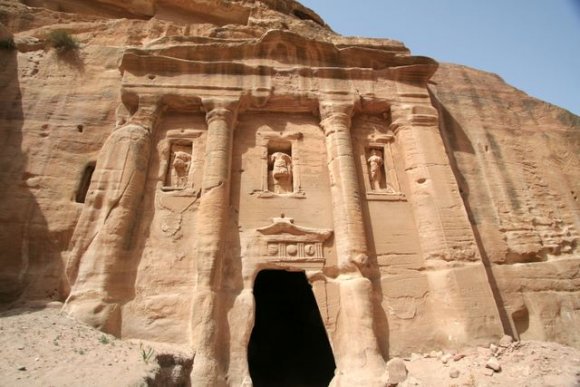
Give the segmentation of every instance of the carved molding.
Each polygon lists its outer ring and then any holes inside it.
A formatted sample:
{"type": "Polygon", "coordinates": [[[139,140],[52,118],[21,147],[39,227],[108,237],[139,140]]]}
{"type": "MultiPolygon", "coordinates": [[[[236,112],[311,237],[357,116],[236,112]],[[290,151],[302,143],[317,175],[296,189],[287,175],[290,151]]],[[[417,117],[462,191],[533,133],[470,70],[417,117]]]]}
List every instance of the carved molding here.
{"type": "Polygon", "coordinates": [[[272,236],[280,234],[288,234],[310,241],[323,242],[332,235],[332,230],[326,229],[314,229],[295,225],[292,218],[281,217],[277,218],[273,218],[273,224],[257,229],[258,232],[266,236],[272,236]]]}

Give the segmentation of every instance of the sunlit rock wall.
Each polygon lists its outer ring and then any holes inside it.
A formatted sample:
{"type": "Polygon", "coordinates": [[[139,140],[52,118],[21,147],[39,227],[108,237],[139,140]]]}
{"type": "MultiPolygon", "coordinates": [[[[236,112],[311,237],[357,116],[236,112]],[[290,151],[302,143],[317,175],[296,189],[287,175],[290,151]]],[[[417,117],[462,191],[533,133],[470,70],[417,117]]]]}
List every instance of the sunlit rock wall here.
{"type": "Polygon", "coordinates": [[[0,3],[1,40],[15,44],[1,49],[0,146],[0,299],[5,304],[32,299],[66,300],[65,309],[77,318],[118,336],[189,345],[197,352],[191,380],[196,385],[242,384],[248,381],[247,349],[254,322],[255,301],[252,293],[255,277],[264,268],[305,272],[310,283],[336,359],[336,383],[385,384],[385,362],[392,356],[418,351],[488,343],[506,333],[526,339],[552,340],[578,346],[579,311],[578,202],[578,116],[521,94],[494,75],[413,55],[396,41],[344,37],[334,34],[315,13],[293,1],[128,1],[120,5],[112,1],[14,0],[0,3]],[[79,43],[77,49],[54,49],[50,31],[65,30],[79,43]]]}

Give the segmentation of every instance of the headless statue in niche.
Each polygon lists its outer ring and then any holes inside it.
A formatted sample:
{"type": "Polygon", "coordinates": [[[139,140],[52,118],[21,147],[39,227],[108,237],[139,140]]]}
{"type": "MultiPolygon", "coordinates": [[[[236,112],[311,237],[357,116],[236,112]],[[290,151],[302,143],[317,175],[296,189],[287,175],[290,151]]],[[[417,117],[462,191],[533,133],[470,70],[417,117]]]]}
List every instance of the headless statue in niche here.
{"type": "Polygon", "coordinates": [[[270,157],[270,162],[272,166],[271,174],[273,186],[273,192],[278,194],[289,193],[293,192],[292,179],[292,158],[288,154],[281,152],[275,152],[270,157]]]}
{"type": "Polygon", "coordinates": [[[389,182],[384,174],[384,163],[383,152],[379,149],[373,148],[370,152],[370,156],[367,161],[369,168],[369,175],[371,190],[376,191],[380,191],[388,193],[394,193],[396,192],[389,182]]]}
{"type": "Polygon", "coordinates": [[[369,176],[371,185],[371,189],[377,191],[381,190],[385,187],[382,186],[383,180],[383,169],[382,167],[384,162],[381,151],[377,149],[372,149],[371,154],[367,161],[369,168],[369,176]]]}
{"type": "Polygon", "coordinates": [[[189,153],[182,151],[177,151],[174,153],[173,160],[171,166],[171,186],[174,188],[186,188],[187,183],[188,179],[188,174],[191,162],[191,156],[189,153]]]}

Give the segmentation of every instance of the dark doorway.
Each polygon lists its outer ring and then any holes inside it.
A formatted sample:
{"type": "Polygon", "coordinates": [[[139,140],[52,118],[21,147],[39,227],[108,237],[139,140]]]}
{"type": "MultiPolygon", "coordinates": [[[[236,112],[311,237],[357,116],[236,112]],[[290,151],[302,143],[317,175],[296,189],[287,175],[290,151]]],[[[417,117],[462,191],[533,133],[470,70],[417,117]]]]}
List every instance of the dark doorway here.
{"type": "Polygon", "coordinates": [[[289,272],[277,270],[264,270],[258,274],[254,287],[254,294],[256,301],[256,319],[248,349],[248,358],[251,376],[255,387],[317,387],[328,386],[336,368],[332,352],[312,290],[303,272],[289,272]]]}

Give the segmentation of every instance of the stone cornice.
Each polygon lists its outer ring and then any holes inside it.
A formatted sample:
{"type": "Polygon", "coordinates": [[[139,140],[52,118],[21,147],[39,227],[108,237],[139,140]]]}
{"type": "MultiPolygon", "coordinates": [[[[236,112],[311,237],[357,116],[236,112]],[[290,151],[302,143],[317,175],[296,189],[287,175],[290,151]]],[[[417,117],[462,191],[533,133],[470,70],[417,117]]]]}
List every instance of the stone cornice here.
{"type": "Polygon", "coordinates": [[[120,66],[121,70],[136,74],[148,73],[169,75],[175,73],[185,74],[198,73],[218,74],[259,75],[266,76],[275,74],[277,69],[298,69],[311,73],[317,77],[342,78],[348,73],[356,78],[377,76],[400,80],[427,81],[436,70],[438,64],[430,58],[409,55],[398,48],[394,51],[358,46],[345,45],[340,47],[328,42],[308,39],[293,33],[277,30],[271,30],[258,39],[248,40],[198,39],[194,42],[181,43],[169,46],[158,44],[149,48],[126,49],[120,66]]]}

